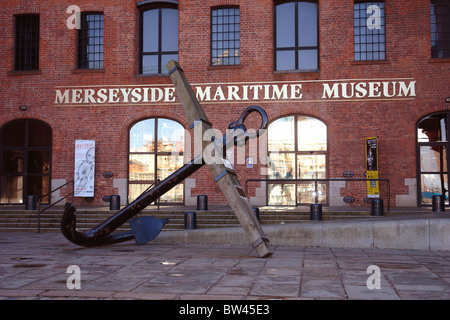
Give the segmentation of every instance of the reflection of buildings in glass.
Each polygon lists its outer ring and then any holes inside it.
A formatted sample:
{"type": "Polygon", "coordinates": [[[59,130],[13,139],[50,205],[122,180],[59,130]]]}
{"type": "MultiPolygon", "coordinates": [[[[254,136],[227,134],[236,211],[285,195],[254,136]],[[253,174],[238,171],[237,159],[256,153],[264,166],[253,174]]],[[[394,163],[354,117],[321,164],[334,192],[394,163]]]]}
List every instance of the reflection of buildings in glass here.
{"type": "MultiPolygon", "coordinates": [[[[132,201],[158,179],[162,180],[183,166],[184,136],[185,130],[179,123],[169,119],[159,118],[142,120],[135,124],[130,131],[129,193],[129,201],[132,201]]],[[[174,188],[161,198],[161,202],[183,202],[183,184],[174,188]]]]}
{"type": "MultiPolygon", "coordinates": [[[[326,161],[327,139],[327,128],[325,124],[318,119],[300,115],[296,115],[275,120],[269,127],[269,138],[268,143],[270,158],[271,160],[268,172],[268,177],[272,179],[317,179],[326,178],[326,161]]],[[[303,182],[298,182],[295,184],[269,184],[268,195],[269,204],[278,205],[295,205],[296,202],[301,203],[314,203],[316,194],[314,184],[303,182]]],[[[318,197],[320,202],[326,202],[326,185],[318,185],[318,197]]]]}

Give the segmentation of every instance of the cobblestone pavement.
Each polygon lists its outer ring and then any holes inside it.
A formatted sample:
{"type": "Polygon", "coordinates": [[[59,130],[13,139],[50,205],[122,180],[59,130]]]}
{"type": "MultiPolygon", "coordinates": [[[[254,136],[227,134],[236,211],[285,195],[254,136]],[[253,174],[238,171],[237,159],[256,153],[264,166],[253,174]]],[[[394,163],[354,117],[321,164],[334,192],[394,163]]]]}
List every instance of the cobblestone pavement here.
{"type": "Polygon", "coordinates": [[[265,259],[259,258],[249,245],[171,244],[154,242],[139,247],[132,242],[102,248],[90,249],[77,247],[66,240],[62,235],[55,233],[38,234],[34,233],[0,233],[0,299],[137,299],[166,300],[248,300],[271,299],[322,299],[413,300],[450,299],[450,251],[430,251],[285,247],[274,247],[273,257],[265,259]],[[67,267],[77,265],[80,273],[75,272],[67,267]],[[78,282],[81,288],[77,289],[78,282]]]}

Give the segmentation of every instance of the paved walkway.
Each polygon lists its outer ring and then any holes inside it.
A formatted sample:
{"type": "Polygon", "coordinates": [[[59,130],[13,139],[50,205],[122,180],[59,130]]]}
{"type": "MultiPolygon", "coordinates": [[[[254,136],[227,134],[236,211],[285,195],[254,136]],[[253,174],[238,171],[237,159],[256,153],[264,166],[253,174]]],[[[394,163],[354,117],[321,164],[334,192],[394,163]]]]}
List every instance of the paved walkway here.
{"type": "Polygon", "coordinates": [[[117,299],[222,300],[286,299],[450,299],[450,251],[438,251],[315,248],[276,246],[272,258],[262,259],[247,245],[172,244],[153,242],[142,247],[130,242],[103,248],[89,249],[78,247],[67,241],[61,234],[53,233],[40,234],[32,233],[0,233],[0,299],[117,299]],[[67,273],[67,268],[73,265],[80,267],[80,289],[69,289],[68,284],[74,287],[78,284],[75,273],[67,273]],[[367,285],[376,286],[377,271],[366,272],[371,265],[379,266],[380,289],[369,289],[367,285]]]}

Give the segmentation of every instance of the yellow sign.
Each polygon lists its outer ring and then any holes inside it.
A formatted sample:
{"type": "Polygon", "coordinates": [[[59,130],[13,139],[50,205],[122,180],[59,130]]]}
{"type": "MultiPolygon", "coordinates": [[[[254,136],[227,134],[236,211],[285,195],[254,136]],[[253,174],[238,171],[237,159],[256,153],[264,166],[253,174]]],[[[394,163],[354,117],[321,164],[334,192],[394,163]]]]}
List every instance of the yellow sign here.
{"type": "MultiPolygon", "coordinates": [[[[367,179],[379,179],[378,168],[378,137],[365,138],[366,160],[366,171],[367,179]]],[[[380,196],[379,185],[379,181],[367,181],[368,197],[371,198],[379,198],[380,196]]]]}

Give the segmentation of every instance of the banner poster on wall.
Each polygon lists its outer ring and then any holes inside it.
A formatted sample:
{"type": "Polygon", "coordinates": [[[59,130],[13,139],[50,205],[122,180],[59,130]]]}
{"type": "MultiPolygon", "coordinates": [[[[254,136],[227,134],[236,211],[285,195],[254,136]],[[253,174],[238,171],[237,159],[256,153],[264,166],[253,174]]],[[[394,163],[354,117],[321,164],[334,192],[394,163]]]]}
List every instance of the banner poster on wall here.
{"type": "MultiPolygon", "coordinates": [[[[367,179],[379,179],[378,168],[378,137],[371,137],[365,139],[366,159],[366,171],[367,179]]],[[[368,197],[371,198],[379,198],[380,196],[379,185],[379,181],[367,181],[368,197]]]]}
{"type": "Polygon", "coordinates": [[[91,140],[75,140],[75,163],[74,186],[74,196],[79,197],[94,197],[94,188],[95,166],[95,141],[91,140]]]}

